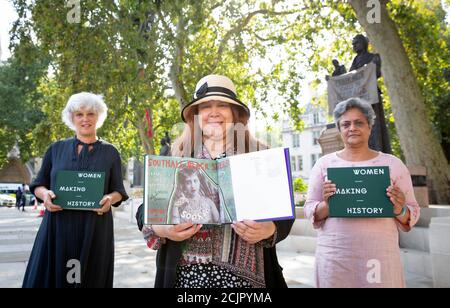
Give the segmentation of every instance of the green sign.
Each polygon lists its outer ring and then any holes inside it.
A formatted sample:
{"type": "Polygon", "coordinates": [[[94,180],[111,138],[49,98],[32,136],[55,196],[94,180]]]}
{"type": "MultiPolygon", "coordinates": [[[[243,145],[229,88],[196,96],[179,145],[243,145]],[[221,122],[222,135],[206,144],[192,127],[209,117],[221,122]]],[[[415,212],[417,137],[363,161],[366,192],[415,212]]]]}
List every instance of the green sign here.
{"type": "Polygon", "coordinates": [[[75,171],[58,171],[55,188],[56,197],[53,201],[53,203],[60,206],[65,209],[90,210],[100,208],[99,201],[103,198],[104,192],[105,172],[75,171]]]}
{"type": "Polygon", "coordinates": [[[328,168],[328,179],[336,185],[336,192],[329,200],[329,217],[394,217],[393,206],[386,194],[386,190],[390,184],[389,168],[385,166],[379,167],[358,167],[336,168],[328,168]]]}

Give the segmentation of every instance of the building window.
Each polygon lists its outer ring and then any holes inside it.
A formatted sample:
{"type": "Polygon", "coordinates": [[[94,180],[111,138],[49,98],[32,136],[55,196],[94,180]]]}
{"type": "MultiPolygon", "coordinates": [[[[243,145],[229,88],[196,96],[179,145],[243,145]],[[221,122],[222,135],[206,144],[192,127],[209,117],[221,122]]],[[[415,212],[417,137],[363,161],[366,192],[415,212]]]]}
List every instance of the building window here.
{"type": "Polygon", "coordinates": [[[292,171],[297,171],[296,158],[295,156],[291,156],[291,167],[292,171]]]}
{"type": "Polygon", "coordinates": [[[298,134],[293,134],[293,147],[296,148],[300,147],[300,135],[298,134]]]}
{"type": "Polygon", "coordinates": [[[313,145],[317,145],[319,144],[318,140],[319,142],[320,135],[320,131],[313,131],[313,145]]]}
{"type": "Polygon", "coordinates": [[[319,157],[319,154],[311,154],[311,168],[313,168],[319,157]]]}
{"type": "Polygon", "coordinates": [[[302,171],[303,169],[303,160],[302,156],[298,156],[297,159],[298,159],[298,163],[299,171],[302,171]]]}
{"type": "Polygon", "coordinates": [[[319,124],[319,113],[314,113],[313,116],[313,124],[315,125],[319,124]]]}

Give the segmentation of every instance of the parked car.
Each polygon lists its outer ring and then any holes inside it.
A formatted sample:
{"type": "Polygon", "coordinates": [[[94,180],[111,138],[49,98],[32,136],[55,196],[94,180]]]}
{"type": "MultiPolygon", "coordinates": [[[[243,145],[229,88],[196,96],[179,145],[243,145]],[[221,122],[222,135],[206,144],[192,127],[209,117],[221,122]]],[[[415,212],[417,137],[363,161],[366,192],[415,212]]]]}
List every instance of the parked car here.
{"type": "MultiPolygon", "coordinates": [[[[0,194],[9,196],[13,198],[14,202],[12,206],[16,206],[16,202],[15,198],[18,187],[22,185],[21,183],[0,183],[0,194]]],[[[25,195],[25,206],[34,206],[35,202],[35,196],[31,193],[30,193],[28,185],[26,185],[25,190],[26,188],[25,195]]],[[[10,202],[5,200],[4,202],[0,200],[0,206],[9,206],[10,202]]]]}
{"type": "Polygon", "coordinates": [[[4,193],[0,194],[0,206],[14,207],[16,203],[16,201],[15,197],[13,197],[7,194],[2,194],[4,193]]]}

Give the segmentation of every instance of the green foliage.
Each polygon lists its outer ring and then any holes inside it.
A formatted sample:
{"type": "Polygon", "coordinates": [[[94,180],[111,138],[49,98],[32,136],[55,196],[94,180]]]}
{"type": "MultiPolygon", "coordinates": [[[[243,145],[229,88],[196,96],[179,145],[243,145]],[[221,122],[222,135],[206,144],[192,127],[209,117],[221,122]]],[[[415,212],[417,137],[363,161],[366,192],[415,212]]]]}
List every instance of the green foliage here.
{"type": "Polygon", "coordinates": [[[293,181],[293,188],[295,192],[306,192],[308,188],[306,183],[305,182],[302,178],[295,178],[293,181]]]}
{"type": "Polygon", "coordinates": [[[423,95],[428,112],[428,116],[439,139],[447,155],[447,159],[450,159],[450,123],[448,119],[450,118],[450,98],[449,79],[445,79],[445,71],[450,69],[450,30],[449,26],[445,21],[445,13],[439,0],[425,1],[403,1],[397,0],[391,2],[389,7],[391,15],[397,26],[404,46],[411,63],[423,95]]]}
{"type": "Polygon", "coordinates": [[[67,137],[70,132],[60,125],[60,113],[70,94],[81,91],[89,91],[103,94],[110,110],[107,121],[99,133],[120,148],[125,157],[154,152],[159,148],[155,141],[180,121],[178,104],[189,99],[197,81],[206,74],[216,73],[230,76],[236,84],[241,100],[251,105],[264,116],[268,116],[260,103],[267,97],[270,90],[281,90],[286,102],[271,102],[279,109],[280,105],[297,119],[302,110],[298,107],[297,97],[299,93],[298,79],[302,77],[289,66],[283,65],[268,72],[253,71],[251,61],[257,57],[264,57],[267,47],[284,42],[283,32],[286,22],[272,29],[267,25],[280,23],[283,17],[300,13],[299,8],[272,1],[178,1],[99,1],[87,0],[82,2],[80,23],[69,23],[66,16],[71,8],[66,8],[63,0],[37,0],[28,5],[24,1],[14,0],[15,7],[20,14],[14,32],[34,32],[40,44],[42,52],[51,55],[53,76],[47,85],[44,79],[40,89],[47,96],[40,102],[45,115],[33,134],[36,138],[33,148],[38,155],[46,145],[55,139],[67,137]],[[151,139],[147,137],[148,125],[145,119],[146,110],[150,112],[155,136],[151,139]],[[52,134],[44,133],[51,127],[52,134]]]}
{"type": "MultiPolygon", "coordinates": [[[[300,116],[304,111],[301,107],[301,80],[306,76],[305,71],[314,72],[317,78],[310,85],[320,93],[313,103],[325,104],[326,98],[319,92],[324,90],[324,76],[332,71],[332,59],[336,58],[348,68],[354,56],[351,47],[352,36],[362,31],[349,4],[344,1],[322,0],[301,1],[221,0],[197,1],[190,0],[160,1],[129,0],[125,1],[82,0],[80,23],[69,23],[66,16],[69,11],[64,0],[37,0],[30,2],[13,0],[19,17],[12,32],[15,45],[27,41],[31,45],[30,32],[36,37],[37,49],[23,48],[14,50],[17,58],[33,60],[49,56],[51,76],[47,78],[37,73],[32,86],[38,89],[33,99],[22,100],[32,118],[34,125],[28,126],[18,140],[33,155],[41,155],[50,142],[73,135],[61,122],[60,114],[70,94],[81,91],[90,91],[103,94],[109,108],[108,118],[98,135],[117,145],[125,159],[132,156],[140,157],[144,153],[158,152],[159,141],[167,130],[174,139],[179,131],[179,104],[190,99],[197,81],[206,74],[216,73],[230,76],[236,84],[240,99],[251,105],[258,115],[279,121],[283,112],[288,114],[297,130],[304,128],[300,116]],[[149,139],[146,111],[150,112],[155,136],[149,139]]],[[[448,86],[442,72],[450,64],[448,49],[449,33],[439,1],[397,1],[390,1],[389,10],[396,23],[430,110],[429,116],[444,145],[449,139],[448,102],[449,97],[448,86]]],[[[14,143],[11,139],[11,124],[2,119],[0,129],[1,147],[8,148],[14,143]]],[[[400,155],[400,146],[386,94],[385,100],[395,154],[400,155]]],[[[13,85],[20,84],[20,77],[13,85]]],[[[7,87],[0,91],[9,91],[7,87]]]]}
{"type": "MultiPolygon", "coordinates": [[[[425,1],[416,1],[396,0],[388,2],[388,10],[397,27],[404,46],[416,76],[429,111],[428,117],[431,122],[448,158],[450,158],[450,123],[448,119],[450,115],[449,103],[450,99],[449,82],[444,76],[444,72],[449,70],[450,64],[450,56],[449,49],[450,39],[449,26],[445,21],[445,13],[439,0],[425,1]]],[[[319,76],[330,74],[333,70],[331,59],[336,58],[349,69],[354,53],[351,46],[352,37],[358,33],[364,33],[360,26],[350,5],[344,1],[320,0],[312,0],[304,11],[304,18],[298,18],[289,35],[296,38],[295,42],[299,42],[299,48],[312,51],[308,54],[303,54],[308,60],[310,69],[319,76]]],[[[383,94],[384,106],[394,154],[400,157],[403,156],[395,126],[395,121],[390,108],[390,102],[382,77],[379,81],[383,94]]],[[[316,86],[320,87],[324,78],[318,78],[316,86]]]]}
{"type": "Polygon", "coordinates": [[[21,160],[26,161],[33,155],[30,150],[33,139],[29,133],[39,122],[42,116],[38,103],[41,96],[37,89],[40,78],[45,75],[48,63],[47,59],[39,54],[38,48],[26,37],[21,37],[19,42],[15,49],[14,56],[0,66],[0,104],[1,108],[0,119],[0,166],[6,162],[8,152],[12,149],[13,145],[17,144],[21,151],[21,160]]]}

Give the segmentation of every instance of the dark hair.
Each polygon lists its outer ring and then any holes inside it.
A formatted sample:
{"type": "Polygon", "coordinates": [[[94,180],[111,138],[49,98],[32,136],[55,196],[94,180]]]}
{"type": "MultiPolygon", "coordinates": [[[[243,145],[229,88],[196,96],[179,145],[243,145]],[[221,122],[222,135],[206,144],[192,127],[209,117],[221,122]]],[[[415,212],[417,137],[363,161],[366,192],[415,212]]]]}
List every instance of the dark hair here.
{"type": "MultiPolygon", "coordinates": [[[[230,103],[230,107],[233,115],[233,124],[240,124],[241,131],[234,130],[233,134],[234,145],[234,152],[241,154],[238,150],[239,149],[238,142],[238,137],[239,133],[244,133],[244,146],[241,150],[245,153],[267,149],[268,147],[250,134],[248,127],[249,116],[242,107],[230,103]]],[[[174,156],[187,157],[192,157],[194,154],[195,125],[198,127],[198,123],[194,123],[194,116],[198,114],[198,105],[194,105],[186,111],[185,119],[186,119],[185,127],[182,135],[175,140],[172,146],[172,153],[174,156]],[[186,150],[190,148],[190,152],[186,150]]]]}
{"type": "Polygon", "coordinates": [[[178,183],[182,183],[183,187],[184,186],[185,180],[189,177],[193,176],[194,175],[198,177],[200,181],[200,175],[197,170],[189,168],[183,168],[178,171],[177,176],[178,183]]]}

